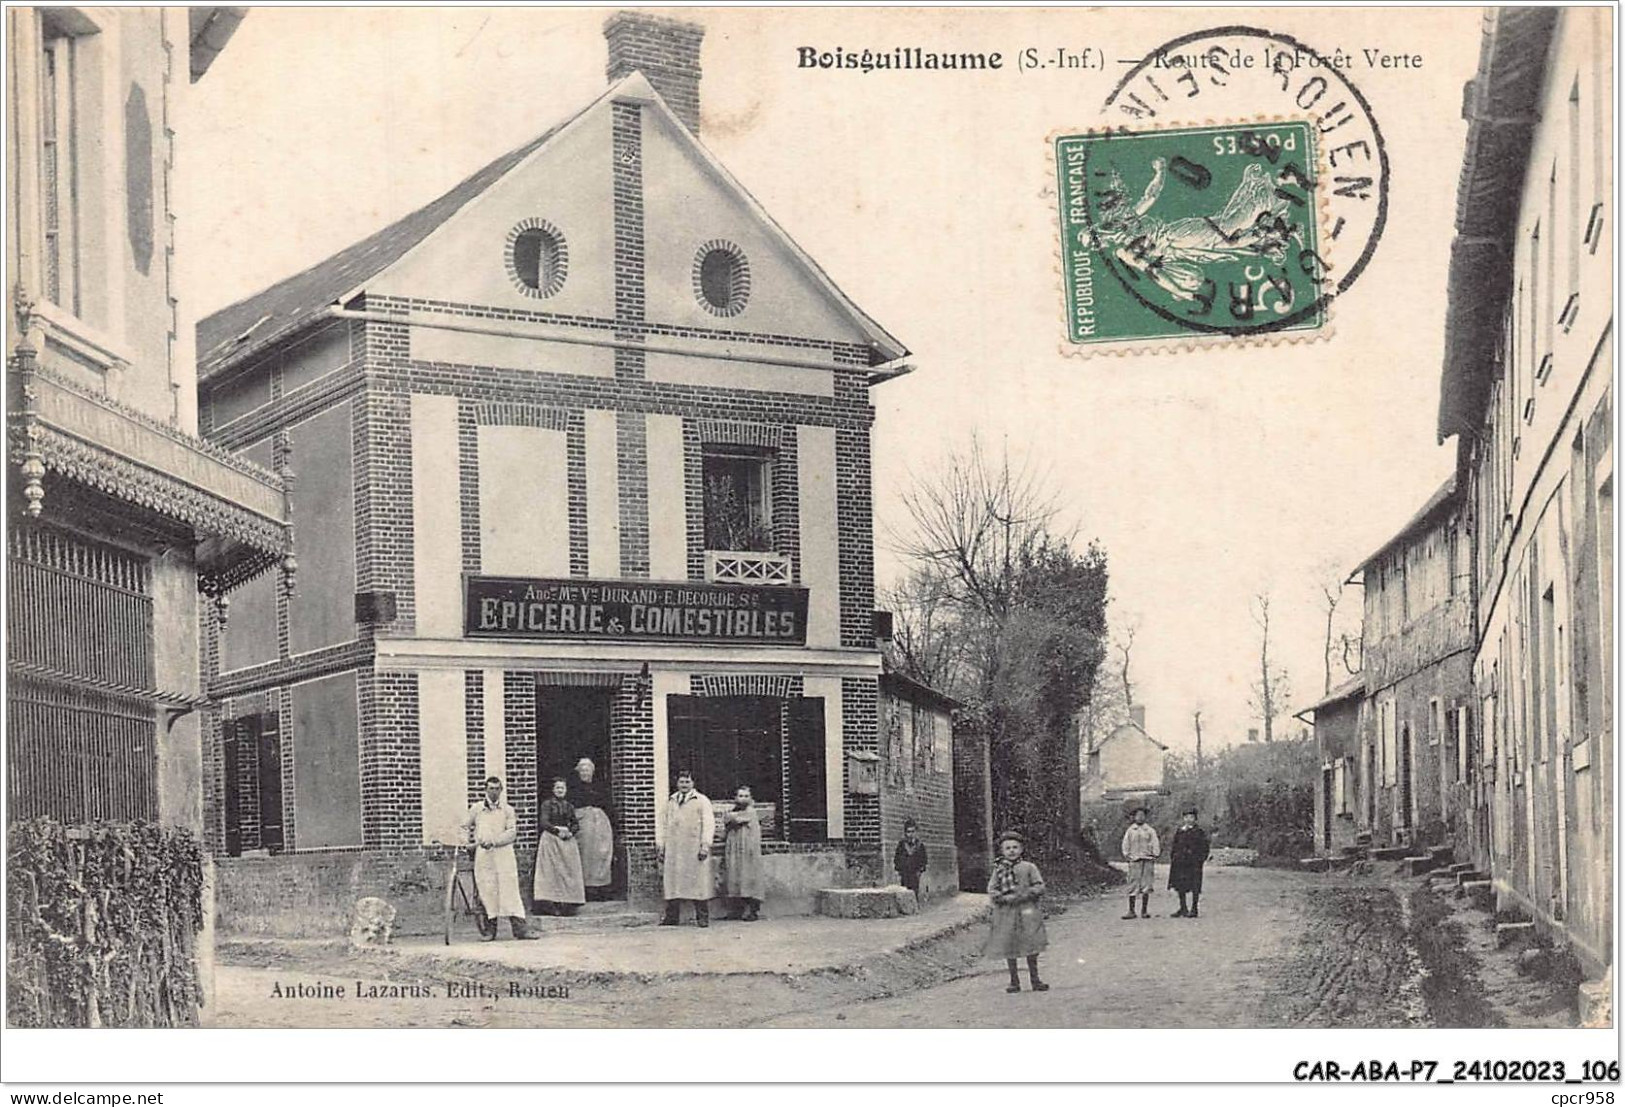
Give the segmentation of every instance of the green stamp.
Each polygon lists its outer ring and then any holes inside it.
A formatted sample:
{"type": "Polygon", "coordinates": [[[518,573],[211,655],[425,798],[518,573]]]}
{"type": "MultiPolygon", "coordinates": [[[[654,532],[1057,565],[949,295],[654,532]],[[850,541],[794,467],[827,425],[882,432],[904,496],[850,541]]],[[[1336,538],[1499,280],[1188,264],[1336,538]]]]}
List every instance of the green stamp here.
{"type": "Polygon", "coordinates": [[[1278,122],[1061,136],[1055,139],[1062,265],[1069,339],[1078,344],[1189,337],[1204,334],[1235,336],[1317,330],[1324,327],[1331,290],[1318,240],[1320,196],[1313,128],[1308,122],[1278,122]]]}

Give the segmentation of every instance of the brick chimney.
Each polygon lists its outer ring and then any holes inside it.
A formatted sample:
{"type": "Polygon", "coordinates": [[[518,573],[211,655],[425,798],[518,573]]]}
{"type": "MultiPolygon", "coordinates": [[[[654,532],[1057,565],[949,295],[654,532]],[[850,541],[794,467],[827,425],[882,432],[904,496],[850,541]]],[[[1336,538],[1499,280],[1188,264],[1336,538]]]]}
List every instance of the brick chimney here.
{"type": "Polygon", "coordinates": [[[705,29],[697,24],[634,12],[621,11],[611,16],[603,26],[608,48],[606,75],[612,84],[635,71],[640,71],[692,133],[699,134],[700,114],[699,106],[700,50],[705,29]]]}
{"type": "Polygon", "coordinates": [[[1145,706],[1142,704],[1134,704],[1129,707],[1130,721],[1143,731],[1145,728],[1145,706]]]}

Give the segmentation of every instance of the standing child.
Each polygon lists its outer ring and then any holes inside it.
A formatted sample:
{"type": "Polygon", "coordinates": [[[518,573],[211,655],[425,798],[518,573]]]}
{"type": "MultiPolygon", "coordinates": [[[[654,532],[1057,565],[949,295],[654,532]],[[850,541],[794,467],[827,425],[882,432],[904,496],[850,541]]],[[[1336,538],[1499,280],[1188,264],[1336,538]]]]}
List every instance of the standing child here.
{"type": "Polygon", "coordinates": [[[1041,873],[1033,863],[1022,859],[1024,841],[1018,833],[1008,830],[1000,838],[988,889],[993,905],[991,929],[986,949],[986,956],[1005,958],[1009,974],[1008,994],[1021,991],[1016,958],[1025,957],[1032,991],[1049,991],[1049,985],[1041,981],[1038,974],[1038,955],[1048,946],[1041,901],[1045,887],[1041,873]]]}
{"type": "Polygon", "coordinates": [[[1210,854],[1209,838],[1205,830],[1197,825],[1198,811],[1192,807],[1182,814],[1182,824],[1175,832],[1172,839],[1169,887],[1178,893],[1179,908],[1172,917],[1199,918],[1199,903],[1203,880],[1203,867],[1210,854]],[[1187,910],[1186,895],[1190,895],[1190,904],[1187,910]]]}
{"type": "Polygon", "coordinates": [[[733,807],[723,814],[725,839],[724,852],[724,895],[732,901],[729,918],[747,921],[758,921],[764,883],[760,825],[750,786],[742,785],[736,789],[733,807]]]}
{"type": "Polygon", "coordinates": [[[1121,845],[1121,851],[1129,867],[1127,888],[1128,910],[1123,919],[1135,919],[1134,901],[1137,894],[1140,900],[1140,918],[1149,918],[1148,907],[1149,896],[1154,889],[1154,872],[1156,860],[1160,854],[1160,843],[1154,828],[1146,823],[1147,809],[1143,806],[1135,809],[1132,816],[1133,821],[1125,833],[1121,845]]]}
{"type": "Polygon", "coordinates": [[[918,823],[912,818],[907,818],[903,825],[903,838],[899,842],[894,855],[894,868],[899,873],[903,885],[913,892],[919,902],[921,874],[926,870],[928,863],[926,846],[918,837],[918,823]]]}

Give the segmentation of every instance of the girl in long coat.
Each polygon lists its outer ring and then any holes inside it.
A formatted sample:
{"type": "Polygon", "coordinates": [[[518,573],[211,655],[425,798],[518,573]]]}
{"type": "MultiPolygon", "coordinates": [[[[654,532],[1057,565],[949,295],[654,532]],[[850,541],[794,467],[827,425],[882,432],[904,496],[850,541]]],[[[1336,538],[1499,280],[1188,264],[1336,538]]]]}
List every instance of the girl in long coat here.
{"type": "Polygon", "coordinates": [[[553,780],[552,797],[542,803],[538,811],[539,837],[536,858],[533,897],[539,909],[548,914],[572,915],[585,900],[581,857],[576,838],[579,828],[574,806],[567,798],[567,783],[562,777],[553,780]]]}
{"type": "Polygon", "coordinates": [[[584,882],[589,898],[603,898],[603,891],[612,883],[613,834],[608,791],[602,780],[595,777],[595,764],[584,756],[576,765],[577,780],[572,784],[571,793],[579,826],[577,837],[581,856],[584,882]]]}
{"type": "Polygon", "coordinates": [[[764,879],[759,818],[748,785],[737,788],[733,807],[723,813],[725,839],[724,856],[724,895],[735,901],[730,918],[758,921],[761,901],[764,896],[764,879]]]}
{"type": "Polygon", "coordinates": [[[993,903],[990,933],[985,951],[987,956],[1006,959],[1010,982],[1005,991],[1013,994],[1021,990],[1016,958],[1025,957],[1032,991],[1045,992],[1050,988],[1038,976],[1038,956],[1048,946],[1041,900],[1045,887],[1041,873],[1033,863],[1022,859],[1024,843],[1019,834],[1008,830],[998,840],[999,855],[995,860],[987,891],[993,903]]]}

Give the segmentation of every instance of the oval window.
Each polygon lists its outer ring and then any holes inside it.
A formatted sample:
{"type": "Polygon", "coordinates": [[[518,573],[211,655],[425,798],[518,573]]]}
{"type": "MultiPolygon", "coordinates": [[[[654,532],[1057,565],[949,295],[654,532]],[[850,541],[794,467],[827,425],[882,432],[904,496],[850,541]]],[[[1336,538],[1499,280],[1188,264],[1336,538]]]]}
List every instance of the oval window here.
{"type": "Polygon", "coordinates": [[[749,272],[745,256],[737,246],[724,242],[712,242],[702,246],[696,258],[695,279],[696,288],[701,304],[714,315],[733,316],[743,309],[749,294],[749,272]]]}
{"type": "Polygon", "coordinates": [[[547,297],[556,293],[562,286],[566,277],[567,254],[562,233],[543,221],[529,221],[510,235],[508,258],[510,276],[520,291],[532,296],[547,297]]]}

